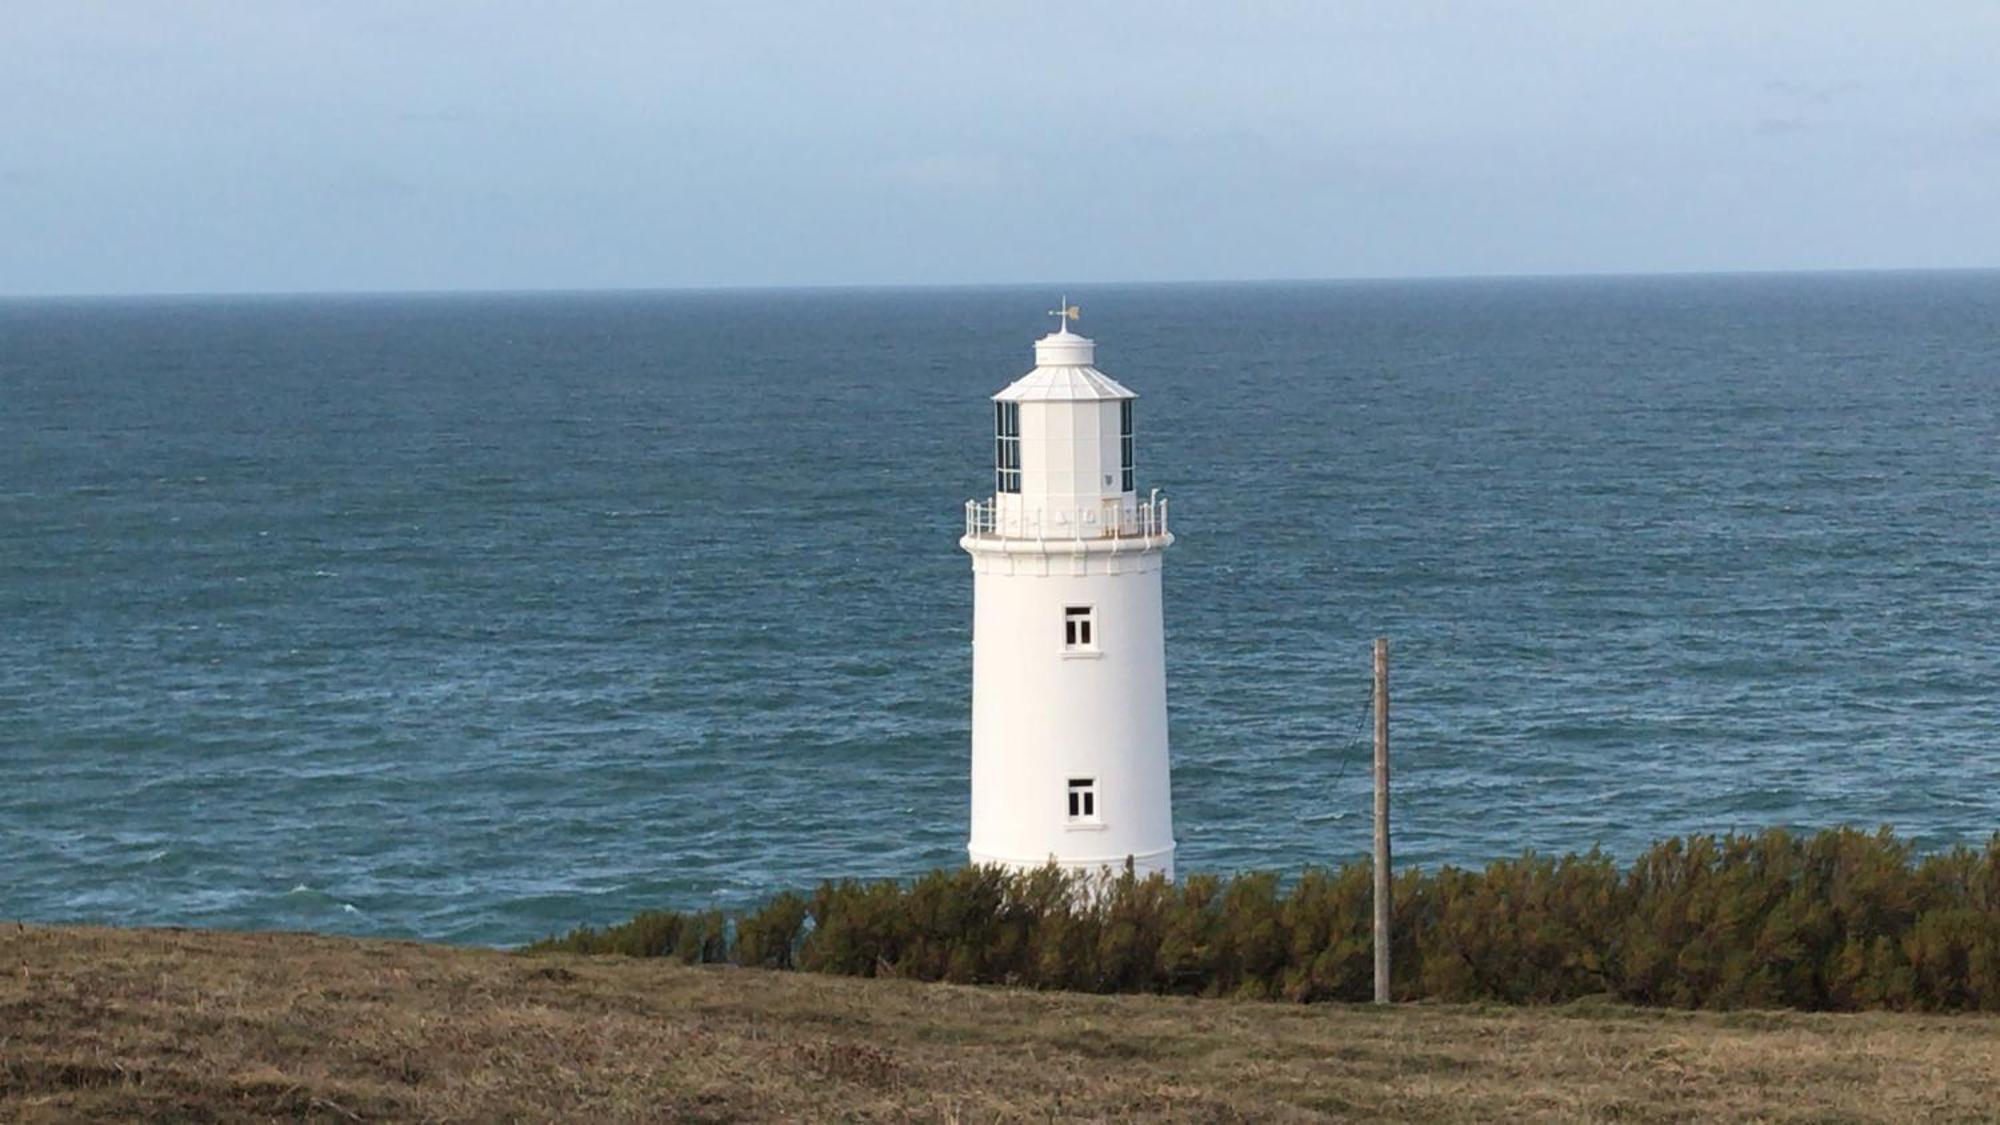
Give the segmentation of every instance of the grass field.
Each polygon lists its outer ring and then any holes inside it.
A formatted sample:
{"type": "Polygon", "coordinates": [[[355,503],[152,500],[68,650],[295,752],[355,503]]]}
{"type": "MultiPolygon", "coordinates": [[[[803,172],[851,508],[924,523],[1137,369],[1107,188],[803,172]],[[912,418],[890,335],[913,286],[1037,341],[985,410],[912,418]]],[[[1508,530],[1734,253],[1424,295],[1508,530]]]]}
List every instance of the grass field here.
{"type": "Polygon", "coordinates": [[[159,1120],[737,1121],[742,1120],[1600,1120],[1915,1121],[2000,1119],[2000,1018],[1898,1015],[1697,1014],[1579,1005],[1548,1009],[1317,1006],[1039,993],[481,950],[300,935],[23,927],[0,923],[0,1121],[159,1120]]]}

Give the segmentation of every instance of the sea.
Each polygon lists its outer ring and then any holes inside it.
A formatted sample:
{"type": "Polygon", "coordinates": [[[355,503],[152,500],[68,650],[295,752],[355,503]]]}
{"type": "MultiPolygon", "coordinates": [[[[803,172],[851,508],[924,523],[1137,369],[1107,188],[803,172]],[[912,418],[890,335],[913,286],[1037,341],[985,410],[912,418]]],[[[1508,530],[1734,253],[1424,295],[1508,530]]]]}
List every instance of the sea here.
{"type": "MultiPolygon", "coordinates": [[[[1027,370],[1052,287],[16,300],[0,302],[0,919],[308,930],[506,946],[653,908],[737,908],[826,879],[904,877],[963,862],[967,822],[971,567],[958,545],[966,500],[991,494],[989,395],[1027,370]]],[[[1926,849],[1983,845],[2000,826],[2000,272],[1067,287],[1104,370],[1137,390],[1138,486],[1170,496],[1176,536],[1164,576],[1174,799],[1181,872],[1293,871],[1361,858],[1370,843],[1370,646],[1390,638],[1396,862],[1425,867],[1599,848],[1622,860],[1669,834],[1888,825],[1926,849]]]]}

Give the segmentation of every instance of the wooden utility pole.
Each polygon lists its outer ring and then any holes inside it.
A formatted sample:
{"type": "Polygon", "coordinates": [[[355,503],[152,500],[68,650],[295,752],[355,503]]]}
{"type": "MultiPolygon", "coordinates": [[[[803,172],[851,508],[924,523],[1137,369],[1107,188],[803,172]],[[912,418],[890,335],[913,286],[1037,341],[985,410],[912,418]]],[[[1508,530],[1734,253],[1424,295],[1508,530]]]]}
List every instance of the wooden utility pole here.
{"type": "Polygon", "coordinates": [[[1390,782],[1389,749],[1388,638],[1376,638],[1373,652],[1374,688],[1374,890],[1373,937],[1374,1003],[1390,1004],[1391,855],[1389,790],[1390,782]]]}

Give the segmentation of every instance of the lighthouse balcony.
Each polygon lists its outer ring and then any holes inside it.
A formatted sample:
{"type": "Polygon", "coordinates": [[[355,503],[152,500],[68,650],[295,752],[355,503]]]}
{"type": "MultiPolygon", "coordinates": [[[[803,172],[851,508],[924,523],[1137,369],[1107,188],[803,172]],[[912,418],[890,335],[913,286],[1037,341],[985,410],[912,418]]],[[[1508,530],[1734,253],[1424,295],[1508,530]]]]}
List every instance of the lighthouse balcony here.
{"type": "Polygon", "coordinates": [[[1030,508],[1001,503],[997,498],[967,501],[965,508],[965,539],[973,541],[998,540],[1022,540],[1058,543],[1069,541],[1120,543],[1135,547],[1163,546],[1173,541],[1168,529],[1168,500],[1155,492],[1148,500],[1108,500],[1096,508],[1058,509],[1030,508]]]}

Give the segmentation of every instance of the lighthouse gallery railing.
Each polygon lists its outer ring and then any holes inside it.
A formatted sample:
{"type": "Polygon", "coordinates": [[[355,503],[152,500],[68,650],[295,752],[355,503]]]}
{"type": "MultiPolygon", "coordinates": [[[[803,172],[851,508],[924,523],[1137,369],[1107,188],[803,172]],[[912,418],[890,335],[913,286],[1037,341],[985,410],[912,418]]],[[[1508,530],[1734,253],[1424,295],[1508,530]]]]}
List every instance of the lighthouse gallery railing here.
{"type": "Polygon", "coordinates": [[[1154,494],[1151,498],[1133,503],[1108,502],[1098,509],[1051,510],[1039,509],[1003,511],[996,499],[972,500],[965,503],[966,536],[977,538],[1008,538],[1049,540],[1150,538],[1168,533],[1168,499],[1154,494]]]}

